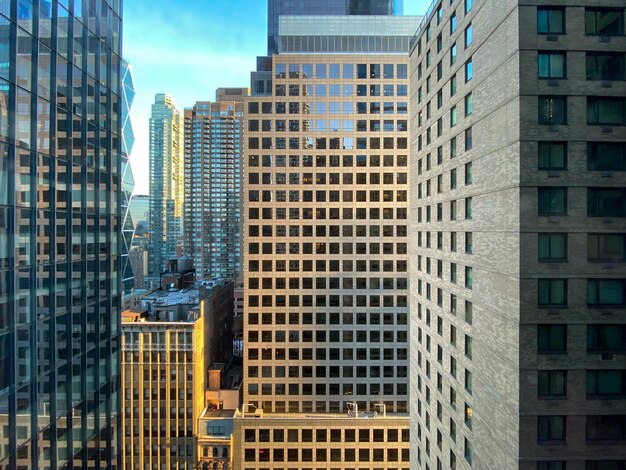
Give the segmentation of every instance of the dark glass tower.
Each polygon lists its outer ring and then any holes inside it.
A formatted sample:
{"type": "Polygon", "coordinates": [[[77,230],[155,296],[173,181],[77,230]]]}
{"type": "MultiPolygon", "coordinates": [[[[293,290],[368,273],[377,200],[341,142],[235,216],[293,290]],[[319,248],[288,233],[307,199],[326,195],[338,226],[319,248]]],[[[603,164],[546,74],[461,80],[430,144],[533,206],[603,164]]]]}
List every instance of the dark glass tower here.
{"type": "Polygon", "coordinates": [[[402,15],[404,0],[268,0],[268,56],[277,52],[278,21],[279,16],[330,16],[357,15],[402,15]]]}
{"type": "Polygon", "coordinates": [[[119,404],[118,398],[120,309],[121,305],[121,97],[120,72],[121,38],[121,0],[82,1],[78,0],[0,0],[0,469],[119,469],[118,442],[119,404]]]}

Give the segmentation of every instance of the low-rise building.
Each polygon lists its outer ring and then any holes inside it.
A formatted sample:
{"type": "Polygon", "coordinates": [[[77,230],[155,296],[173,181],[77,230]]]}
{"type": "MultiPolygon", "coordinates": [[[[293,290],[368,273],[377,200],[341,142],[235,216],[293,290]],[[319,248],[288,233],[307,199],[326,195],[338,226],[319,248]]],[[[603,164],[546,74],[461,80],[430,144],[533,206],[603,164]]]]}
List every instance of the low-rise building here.
{"type": "Polygon", "coordinates": [[[385,416],[383,412],[359,412],[355,410],[347,414],[321,414],[273,413],[265,414],[260,410],[243,405],[243,410],[236,413],[234,420],[234,437],[233,468],[244,470],[276,470],[316,468],[350,469],[363,468],[378,470],[409,469],[409,416],[396,414],[385,416]]]}
{"type": "Polygon", "coordinates": [[[182,290],[173,288],[152,292],[141,299],[141,309],[123,312],[122,323],[122,426],[124,430],[123,469],[146,468],[197,469],[197,450],[198,420],[207,405],[205,393],[209,380],[208,365],[232,356],[232,334],[227,331],[228,326],[220,328],[232,314],[233,281],[218,280],[182,290]]]}
{"type": "Polygon", "coordinates": [[[229,470],[233,468],[234,431],[234,418],[242,401],[242,391],[243,368],[239,366],[226,367],[220,363],[212,365],[209,369],[209,379],[208,386],[205,396],[207,405],[199,420],[198,431],[198,447],[199,469],[204,470],[229,470]]]}

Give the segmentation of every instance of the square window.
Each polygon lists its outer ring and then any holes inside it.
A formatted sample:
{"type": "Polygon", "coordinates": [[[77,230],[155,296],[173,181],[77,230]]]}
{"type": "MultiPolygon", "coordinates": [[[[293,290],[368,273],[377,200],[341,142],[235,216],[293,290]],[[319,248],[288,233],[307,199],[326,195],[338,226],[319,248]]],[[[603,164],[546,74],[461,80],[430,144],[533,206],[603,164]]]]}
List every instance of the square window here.
{"type": "Polygon", "coordinates": [[[567,97],[563,96],[540,96],[538,99],[538,124],[559,125],[567,124],[567,97]]]}

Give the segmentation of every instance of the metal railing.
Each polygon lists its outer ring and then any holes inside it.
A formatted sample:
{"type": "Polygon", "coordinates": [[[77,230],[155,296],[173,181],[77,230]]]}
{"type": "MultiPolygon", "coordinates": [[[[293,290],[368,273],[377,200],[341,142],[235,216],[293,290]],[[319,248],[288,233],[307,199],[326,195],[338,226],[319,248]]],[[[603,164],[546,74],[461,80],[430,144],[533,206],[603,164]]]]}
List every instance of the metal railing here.
{"type": "Polygon", "coordinates": [[[427,10],[421,22],[411,40],[409,46],[409,54],[413,49],[415,44],[419,38],[423,30],[429,22],[437,4],[440,0],[432,0],[432,1],[427,10]]]}

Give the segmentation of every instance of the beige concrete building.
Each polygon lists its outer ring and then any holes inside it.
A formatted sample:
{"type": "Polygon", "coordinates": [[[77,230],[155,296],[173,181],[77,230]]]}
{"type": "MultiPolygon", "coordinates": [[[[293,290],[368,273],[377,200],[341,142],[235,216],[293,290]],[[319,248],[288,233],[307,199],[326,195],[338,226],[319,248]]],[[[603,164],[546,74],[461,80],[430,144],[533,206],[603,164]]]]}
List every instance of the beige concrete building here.
{"type": "Polygon", "coordinates": [[[416,35],[411,52],[411,210],[410,217],[411,315],[411,405],[412,469],[624,470],[626,461],[625,270],[626,146],[626,88],[624,84],[624,2],[619,0],[592,1],[524,2],[493,0],[436,1],[416,35]]]}
{"type": "Polygon", "coordinates": [[[224,364],[213,364],[209,369],[209,382],[205,396],[207,405],[199,419],[198,442],[199,470],[232,470],[233,466],[233,457],[235,436],[234,431],[234,418],[241,403],[242,391],[243,370],[241,366],[234,366],[228,367],[224,364]]]}
{"type": "Polygon", "coordinates": [[[196,448],[197,420],[204,408],[205,371],[207,366],[204,347],[204,318],[199,310],[184,319],[154,321],[125,316],[123,320],[122,369],[122,401],[123,405],[122,426],[124,430],[123,455],[123,469],[159,468],[196,469],[196,448]]]}
{"type": "Polygon", "coordinates": [[[238,412],[234,420],[234,428],[237,438],[234,442],[233,464],[235,469],[250,470],[285,470],[340,469],[397,470],[409,468],[409,440],[408,415],[395,415],[391,417],[348,417],[344,414],[274,414],[270,415],[238,412]]]}
{"type": "MultiPolygon", "coordinates": [[[[385,402],[388,412],[406,412],[408,391],[408,274],[407,262],[408,160],[408,92],[407,57],[401,54],[370,54],[280,54],[273,57],[274,88],[272,95],[251,97],[248,104],[248,136],[246,140],[245,298],[246,318],[244,325],[246,387],[243,400],[269,413],[337,413],[347,411],[347,402],[358,402],[361,410],[370,410],[375,402],[385,402]]],[[[392,18],[396,27],[408,33],[415,25],[415,18],[392,18]]]]}
{"type": "Polygon", "coordinates": [[[162,291],[148,295],[142,301],[143,311],[125,312],[122,319],[122,389],[123,469],[163,468],[187,470],[196,469],[198,462],[198,420],[206,406],[206,392],[209,376],[208,369],[214,359],[221,359],[220,351],[226,350],[226,357],[230,357],[233,344],[227,345],[222,329],[228,314],[232,317],[233,282],[220,281],[210,285],[203,285],[196,289],[162,291]]]}
{"type": "Polygon", "coordinates": [[[248,101],[245,172],[244,367],[244,416],[235,417],[234,467],[243,469],[354,468],[358,461],[363,468],[408,468],[408,231],[408,41],[419,23],[415,17],[316,16],[279,17],[278,54],[259,62],[263,69],[253,73],[253,94],[248,101]],[[385,408],[388,417],[372,419],[385,408]]]}

